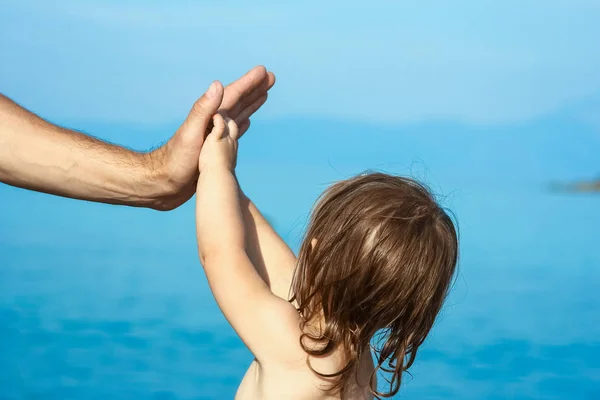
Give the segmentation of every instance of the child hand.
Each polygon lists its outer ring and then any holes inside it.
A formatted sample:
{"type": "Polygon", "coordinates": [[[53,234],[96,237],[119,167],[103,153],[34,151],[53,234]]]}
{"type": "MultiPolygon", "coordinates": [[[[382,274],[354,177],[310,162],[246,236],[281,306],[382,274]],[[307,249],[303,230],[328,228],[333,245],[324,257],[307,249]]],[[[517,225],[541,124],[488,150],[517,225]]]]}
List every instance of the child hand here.
{"type": "Polygon", "coordinates": [[[235,121],[229,118],[225,118],[220,114],[216,113],[213,117],[213,128],[207,137],[200,152],[199,161],[199,171],[201,172],[209,168],[225,168],[232,171],[235,169],[237,157],[239,130],[235,121]]]}

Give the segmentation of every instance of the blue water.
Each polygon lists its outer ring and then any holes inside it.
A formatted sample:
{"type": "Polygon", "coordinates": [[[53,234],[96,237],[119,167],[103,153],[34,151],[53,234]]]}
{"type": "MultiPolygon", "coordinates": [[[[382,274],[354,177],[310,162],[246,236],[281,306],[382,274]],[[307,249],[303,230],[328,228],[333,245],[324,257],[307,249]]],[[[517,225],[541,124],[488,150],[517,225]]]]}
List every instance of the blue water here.
{"type": "MultiPolygon", "coordinates": [[[[285,156],[290,149],[277,149],[280,143],[299,141],[298,135],[285,139],[262,135],[247,140],[247,151],[240,156],[240,181],[288,242],[296,249],[310,204],[327,183],[373,166],[426,179],[457,214],[461,236],[461,259],[458,278],[447,303],[428,341],[424,344],[402,391],[404,399],[600,399],[600,244],[600,196],[548,193],[541,173],[564,161],[553,148],[529,166],[518,165],[512,173],[500,164],[469,165],[468,155],[451,152],[443,159],[442,142],[429,151],[423,142],[402,147],[401,139],[390,140],[383,131],[368,138],[369,143],[359,147],[357,135],[321,142],[312,154],[285,156]],[[480,170],[498,172],[493,179],[486,179],[480,170]]],[[[252,357],[218,311],[198,262],[195,246],[193,201],[170,213],[166,213],[77,202],[0,186],[0,399],[231,399],[252,357]]],[[[583,169],[580,163],[567,173],[575,174],[583,169]]],[[[302,146],[294,144],[294,151],[303,151],[302,146]]]]}

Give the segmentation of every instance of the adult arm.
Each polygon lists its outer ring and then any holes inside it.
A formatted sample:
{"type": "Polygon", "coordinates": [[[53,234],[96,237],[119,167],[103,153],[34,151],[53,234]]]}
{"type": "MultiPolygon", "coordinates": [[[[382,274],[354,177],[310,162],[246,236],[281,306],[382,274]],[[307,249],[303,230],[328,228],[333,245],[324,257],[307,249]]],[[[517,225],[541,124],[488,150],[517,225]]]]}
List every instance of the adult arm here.
{"type": "Polygon", "coordinates": [[[207,92],[195,103],[187,118],[175,134],[164,146],[149,153],[136,152],[117,145],[107,143],[79,132],[55,126],[23,108],[4,96],[0,95],[0,181],[15,186],[71,198],[107,203],[167,210],[175,208],[184,203],[193,195],[198,175],[197,161],[211,118],[217,110],[229,115],[244,131],[249,126],[249,118],[266,100],[268,91],[274,83],[274,75],[262,67],[256,67],[241,78],[226,87],[223,96],[212,97],[207,92]]]}
{"type": "Polygon", "coordinates": [[[153,200],[161,194],[161,179],[165,178],[159,164],[160,160],[151,153],[144,154],[135,152],[116,145],[109,144],[79,132],[55,126],[23,108],[4,96],[0,94],[0,181],[15,186],[67,197],[116,204],[126,204],[140,206],[151,206],[153,200]]]}

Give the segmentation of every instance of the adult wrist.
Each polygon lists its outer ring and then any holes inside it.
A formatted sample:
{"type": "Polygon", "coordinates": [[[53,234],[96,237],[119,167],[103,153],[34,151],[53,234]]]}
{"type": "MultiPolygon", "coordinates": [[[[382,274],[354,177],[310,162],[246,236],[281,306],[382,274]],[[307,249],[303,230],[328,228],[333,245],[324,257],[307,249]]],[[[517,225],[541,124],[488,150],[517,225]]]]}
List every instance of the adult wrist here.
{"type": "Polygon", "coordinates": [[[139,158],[139,162],[142,167],[140,171],[140,175],[136,182],[140,202],[139,206],[160,210],[168,210],[173,209],[173,199],[177,194],[177,188],[174,182],[169,178],[169,174],[161,154],[161,148],[152,152],[146,153],[138,153],[135,155],[139,158]]]}

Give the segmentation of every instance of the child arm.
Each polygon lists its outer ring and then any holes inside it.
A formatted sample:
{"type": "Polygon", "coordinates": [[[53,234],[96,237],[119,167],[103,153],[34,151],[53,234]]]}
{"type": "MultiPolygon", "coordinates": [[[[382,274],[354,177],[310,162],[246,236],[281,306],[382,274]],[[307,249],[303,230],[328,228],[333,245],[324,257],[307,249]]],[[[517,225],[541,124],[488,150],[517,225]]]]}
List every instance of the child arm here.
{"type": "Polygon", "coordinates": [[[200,174],[197,190],[197,234],[199,255],[212,292],[222,312],[243,341],[259,361],[288,358],[293,354],[298,355],[299,318],[296,311],[291,304],[274,295],[253,266],[245,250],[246,244],[244,224],[237,181],[232,171],[222,166],[204,169],[200,174]]]}
{"type": "Polygon", "coordinates": [[[293,252],[260,212],[254,203],[240,190],[240,200],[246,235],[246,247],[248,255],[260,275],[275,295],[287,301],[290,294],[290,287],[296,262],[296,258],[293,252]]]}

